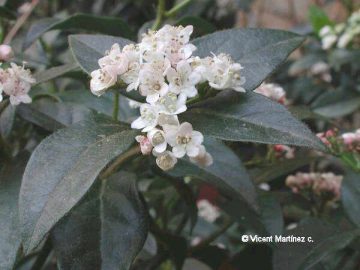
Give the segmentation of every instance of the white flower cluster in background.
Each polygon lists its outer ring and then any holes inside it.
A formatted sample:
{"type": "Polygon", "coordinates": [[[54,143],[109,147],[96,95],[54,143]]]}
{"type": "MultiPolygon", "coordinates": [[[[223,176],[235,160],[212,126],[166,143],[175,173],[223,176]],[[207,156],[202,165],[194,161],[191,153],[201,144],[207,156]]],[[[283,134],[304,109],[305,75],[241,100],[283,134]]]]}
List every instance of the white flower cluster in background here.
{"type": "Polygon", "coordinates": [[[351,44],[355,47],[360,44],[352,44],[352,43],[359,43],[360,33],[360,9],[351,15],[348,19],[346,23],[341,23],[334,26],[326,25],[320,30],[319,34],[322,40],[322,46],[325,51],[331,48],[336,45],[339,48],[346,48],[351,44]]]}
{"type": "Polygon", "coordinates": [[[0,68],[0,102],[3,98],[2,95],[4,94],[10,96],[10,103],[13,105],[17,105],[21,103],[29,103],[32,101],[30,96],[28,94],[31,88],[32,84],[34,84],[35,80],[31,74],[30,70],[24,68],[24,66],[19,66],[14,63],[11,63],[9,68],[0,68]]]}
{"type": "Polygon", "coordinates": [[[331,199],[332,201],[336,201],[340,199],[341,193],[341,185],[343,178],[343,176],[333,174],[332,172],[326,173],[300,173],[300,172],[296,174],[288,176],[286,180],[286,185],[291,188],[294,193],[298,193],[304,190],[310,190],[319,196],[324,195],[331,199]]]}
{"type": "Polygon", "coordinates": [[[262,83],[258,88],[253,91],[260,94],[261,94],[279,103],[286,105],[288,102],[286,98],[286,93],[282,87],[276,84],[270,83],[262,83]]]}
{"type": "Polygon", "coordinates": [[[220,216],[220,212],[218,208],[206,199],[202,199],[197,202],[198,214],[198,216],[211,223],[215,222],[217,218],[221,217],[220,216]]]}
{"type": "Polygon", "coordinates": [[[219,90],[226,89],[233,89],[240,92],[246,92],[242,87],[246,79],[240,73],[242,66],[234,62],[229,55],[222,54],[201,58],[192,55],[196,48],[193,44],[189,43],[190,37],[193,31],[193,26],[184,27],[180,26],[176,27],[166,25],[158,31],[151,31],[143,35],[141,43],[128,45],[122,48],[115,43],[105,57],[99,59],[99,69],[92,72],[91,91],[96,95],[101,95],[109,88],[118,83],[127,85],[127,91],[137,91],[146,98],[146,103],[140,104],[131,104],[139,107],[140,115],[132,124],[132,128],[142,130],[145,134],[135,138],[140,143],[142,154],[153,154],[156,158],[157,165],[164,170],[168,170],[175,166],[177,159],[187,155],[191,161],[203,166],[208,166],[212,164],[212,158],[203,145],[203,136],[199,131],[195,131],[189,122],[180,123],[177,116],[187,110],[186,102],[188,98],[195,98],[198,94],[197,85],[207,83],[211,88],[219,90]]]}

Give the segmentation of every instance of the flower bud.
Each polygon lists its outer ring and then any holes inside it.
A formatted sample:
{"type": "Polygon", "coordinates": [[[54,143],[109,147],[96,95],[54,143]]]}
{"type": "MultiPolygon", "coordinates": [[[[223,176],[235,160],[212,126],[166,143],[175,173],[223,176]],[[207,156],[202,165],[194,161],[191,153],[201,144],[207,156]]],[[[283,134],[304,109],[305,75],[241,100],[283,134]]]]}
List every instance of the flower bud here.
{"type": "Polygon", "coordinates": [[[1,45],[0,46],[0,61],[9,61],[14,55],[12,48],[9,45],[3,44],[1,45]]]}

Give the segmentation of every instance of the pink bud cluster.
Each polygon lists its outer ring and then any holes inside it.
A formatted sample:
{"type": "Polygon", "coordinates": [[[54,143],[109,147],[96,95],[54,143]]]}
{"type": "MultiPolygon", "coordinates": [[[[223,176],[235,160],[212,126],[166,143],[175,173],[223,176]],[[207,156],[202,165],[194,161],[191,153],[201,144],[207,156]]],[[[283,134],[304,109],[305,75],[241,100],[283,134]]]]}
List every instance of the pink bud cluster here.
{"type": "Polygon", "coordinates": [[[289,175],[286,180],[286,185],[295,193],[299,193],[305,190],[311,191],[315,194],[319,196],[323,196],[327,198],[331,198],[332,201],[336,201],[340,199],[341,194],[340,189],[341,191],[341,183],[344,176],[336,175],[330,172],[326,173],[303,173],[299,172],[294,175],[289,175]]]}

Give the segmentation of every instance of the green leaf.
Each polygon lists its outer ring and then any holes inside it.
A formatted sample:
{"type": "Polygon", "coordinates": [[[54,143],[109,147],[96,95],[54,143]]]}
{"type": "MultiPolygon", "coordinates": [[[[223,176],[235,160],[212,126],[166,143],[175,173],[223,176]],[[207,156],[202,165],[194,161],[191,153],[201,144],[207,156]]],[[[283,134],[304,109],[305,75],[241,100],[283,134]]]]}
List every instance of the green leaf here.
{"type": "Polygon", "coordinates": [[[53,245],[57,255],[59,269],[120,269],[125,270],[130,268],[131,264],[143,246],[147,236],[148,225],[147,218],[147,212],[139,196],[136,185],[135,175],[127,172],[121,172],[101,181],[95,185],[78,205],[62,220],[55,227],[52,234],[53,245]]]}
{"type": "Polygon", "coordinates": [[[133,144],[136,131],[130,130],[127,125],[113,122],[108,117],[97,115],[89,119],[55,133],[43,140],[34,151],[24,173],[20,196],[20,217],[25,253],[36,247],[57,222],[74,207],[92,185],[100,172],[110,161],[127,150],[133,144]]]}
{"type": "MultiPolygon", "coordinates": [[[[69,90],[71,91],[66,91],[59,93],[60,99],[67,103],[69,102],[78,104],[94,110],[112,117],[113,109],[112,110],[113,105],[114,93],[106,93],[100,98],[94,95],[88,90],[69,90]]],[[[127,99],[123,97],[119,97],[119,108],[118,119],[123,122],[130,122],[135,119],[138,115],[138,110],[131,108],[130,107],[127,99]]]]}
{"type": "Polygon", "coordinates": [[[15,20],[16,18],[16,14],[14,12],[7,8],[3,6],[0,6],[0,16],[1,18],[5,18],[11,20],[15,20]]]}
{"type": "Polygon", "coordinates": [[[344,89],[338,89],[340,90],[326,92],[319,96],[311,105],[313,112],[325,117],[331,118],[340,117],[344,116],[351,113],[360,108],[360,96],[354,93],[350,93],[344,89]]]}
{"type": "Polygon", "coordinates": [[[8,105],[2,112],[0,115],[0,136],[4,138],[7,138],[10,134],[14,123],[16,107],[11,105],[8,105]]]}
{"type": "Polygon", "coordinates": [[[181,121],[187,121],[193,124],[194,128],[207,135],[221,139],[231,141],[244,141],[271,144],[283,144],[308,147],[317,149],[322,151],[326,151],[325,147],[317,137],[311,133],[307,126],[302,123],[294,117],[281,105],[259,94],[248,92],[245,94],[236,93],[233,91],[228,92],[226,91],[217,96],[194,106],[190,110],[180,115],[181,121]]]}
{"type": "Polygon", "coordinates": [[[334,252],[342,249],[349,245],[353,241],[360,236],[360,229],[356,229],[358,230],[354,230],[340,233],[330,237],[322,241],[308,253],[306,257],[298,269],[304,270],[309,269],[317,263],[328,256],[334,252]]]}
{"type": "Polygon", "coordinates": [[[346,213],[350,219],[353,223],[360,227],[360,174],[354,172],[348,171],[342,183],[341,192],[342,204],[346,213]]]}
{"type": "Polygon", "coordinates": [[[203,57],[210,56],[212,52],[213,54],[225,53],[231,55],[235,62],[240,63],[244,68],[241,73],[246,77],[245,90],[253,90],[275,70],[281,63],[285,61],[289,54],[298,47],[299,47],[304,40],[304,38],[296,34],[289,32],[277,30],[261,29],[231,29],[217,32],[192,40],[193,44],[198,48],[193,54],[203,57]]]}
{"type": "Polygon", "coordinates": [[[70,64],[66,64],[59,66],[53,67],[47,70],[39,72],[40,73],[35,74],[36,83],[39,84],[54,79],[72,71],[73,71],[79,66],[75,63],[68,63],[70,64]]]}
{"type": "Polygon", "coordinates": [[[181,26],[192,25],[194,28],[194,32],[191,37],[196,37],[205,35],[216,31],[216,27],[210,22],[200,17],[194,16],[187,16],[182,18],[181,18],[174,24],[177,25],[183,25],[181,26]]]}
{"type": "Polygon", "coordinates": [[[282,211],[280,204],[272,193],[269,192],[265,192],[259,195],[259,199],[260,211],[263,222],[266,228],[270,235],[280,235],[283,231],[284,226],[284,222],[283,218],[282,211]]]}
{"type": "Polygon", "coordinates": [[[18,199],[22,176],[27,160],[27,155],[23,155],[12,161],[12,164],[6,164],[0,172],[0,229],[0,269],[5,270],[12,270],[19,250],[21,245],[21,239],[18,216],[18,199]]]}
{"type": "Polygon", "coordinates": [[[272,164],[270,164],[264,167],[257,168],[252,170],[250,173],[253,178],[255,183],[258,183],[269,182],[281,176],[287,175],[297,169],[306,165],[315,160],[314,158],[306,157],[307,158],[303,158],[299,157],[301,158],[292,159],[288,159],[272,164]]]}
{"type": "Polygon", "coordinates": [[[335,226],[329,224],[319,219],[310,218],[301,221],[295,229],[287,231],[288,232],[281,234],[284,236],[294,236],[305,237],[305,242],[289,242],[277,243],[277,247],[274,249],[273,258],[273,269],[280,270],[298,270],[300,266],[307,257],[312,251],[317,246],[323,241],[328,238],[338,233],[338,229],[335,228],[335,226]],[[308,242],[306,237],[311,237],[314,242],[308,242]]]}
{"type": "Polygon", "coordinates": [[[329,18],[323,9],[320,8],[314,5],[312,5],[309,9],[309,19],[312,25],[313,29],[318,34],[321,29],[322,28],[327,25],[331,25],[330,26],[334,24],[329,18]]]}
{"type": "Polygon", "coordinates": [[[118,43],[122,47],[133,42],[127,39],[117,37],[102,35],[71,35],[69,38],[69,42],[71,50],[75,59],[84,71],[89,74],[94,70],[99,69],[98,60],[105,55],[105,52],[111,48],[114,43],[118,43]]]}
{"type": "Polygon", "coordinates": [[[92,116],[95,113],[83,105],[65,102],[55,102],[51,100],[47,99],[41,99],[35,101],[31,104],[21,104],[17,109],[18,114],[24,119],[49,131],[54,131],[70,125],[85,119],[92,116]]]}
{"type": "Polygon", "coordinates": [[[65,19],[51,18],[47,18],[40,20],[33,24],[27,34],[23,47],[25,49],[31,46],[32,43],[42,35],[47,32],[53,30],[69,30],[76,29],[83,30],[116,36],[120,36],[131,39],[133,36],[133,34],[129,27],[122,19],[114,17],[102,16],[96,16],[88,14],[76,14],[65,19]]]}
{"type": "Polygon", "coordinates": [[[207,137],[204,143],[207,150],[213,157],[214,161],[212,165],[208,167],[199,167],[187,160],[183,159],[178,162],[174,169],[169,172],[172,176],[191,176],[199,178],[220,189],[225,194],[235,197],[239,197],[239,196],[255,209],[256,207],[256,195],[255,188],[239,158],[233,153],[231,149],[226,146],[221,142],[207,137]]]}

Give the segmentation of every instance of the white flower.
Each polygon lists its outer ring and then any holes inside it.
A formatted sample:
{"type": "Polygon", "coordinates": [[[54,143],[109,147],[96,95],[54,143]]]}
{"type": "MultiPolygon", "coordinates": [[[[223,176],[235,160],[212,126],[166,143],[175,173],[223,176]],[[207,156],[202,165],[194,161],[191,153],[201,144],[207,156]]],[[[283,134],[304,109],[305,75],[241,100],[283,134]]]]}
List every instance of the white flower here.
{"type": "Polygon", "coordinates": [[[162,114],[176,115],[186,111],[187,107],[186,106],[186,97],[185,95],[181,95],[177,96],[176,94],[172,93],[168,93],[164,96],[159,98],[159,99],[155,105],[159,108],[159,112],[164,113],[162,114]]]}
{"type": "Polygon", "coordinates": [[[196,72],[193,72],[191,67],[189,63],[185,61],[181,61],[176,65],[176,69],[170,68],[167,73],[167,78],[169,82],[169,91],[178,94],[183,94],[189,97],[193,97],[197,95],[197,90],[195,85],[198,84],[201,78],[200,74],[196,72]]]}
{"type": "Polygon", "coordinates": [[[239,92],[245,92],[245,90],[242,86],[245,82],[245,78],[240,75],[240,70],[244,68],[238,63],[234,63],[230,56],[225,54],[218,54],[220,55],[215,55],[207,68],[206,76],[210,86],[218,90],[231,88],[239,92]]]}
{"type": "Polygon", "coordinates": [[[286,98],[286,94],[284,90],[281,86],[275,84],[263,83],[258,87],[258,88],[254,90],[254,92],[261,94],[271,99],[280,103],[285,104],[286,98]]]}
{"type": "Polygon", "coordinates": [[[182,158],[186,153],[190,157],[196,157],[200,152],[199,146],[203,143],[203,136],[199,131],[194,131],[191,124],[187,122],[185,122],[178,126],[164,125],[163,129],[164,129],[167,142],[173,147],[172,151],[177,158],[182,158]]]}
{"type": "Polygon", "coordinates": [[[14,55],[12,48],[9,45],[3,44],[1,45],[0,46],[0,61],[9,61],[14,55]]]}
{"type": "Polygon", "coordinates": [[[106,90],[116,84],[117,80],[117,75],[114,71],[114,70],[109,69],[105,68],[103,69],[99,69],[92,72],[91,75],[92,78],[90,82],[90,88],[92,93],[98,96],[104,94],[106,90]]]}
{"type": "Polygon", "coordinates": [[[126,45],[123,49],[123,53],[126,57],[128,66],[126,72],[123,73],[120,77],[121,80],[127,84],[128,84],[127,89],[127,91],[129,91],[137,89],[139,84],[140,61],[140,53],[138,47],[132,44],[128,45],[126,45]]]}
{"type": "Polygon", "coordinates": [[[213,160],[212,156],[208,153],[203,145],[200,145],[199,148],[199,153],[198,155],[194,157],[190,157],[190,161],[194,163],[199,165],[200,166],[205,167],[209,166],[213,164],[213,160]]]}
{"type": "Polygon", "coordinates": [[[135,137],[135,140],[139,143],[141,151],[143,155],[147,155],[151,153],[153,148],[152,144],[151,144],[149,139],[145,136],[139,135],[135,137]]]}
{"type": "Polygon", "coordinates": [[[108,71],[111,70],[111,73],[118,75],[122,75],[124,73],[128,70],[129,61],[126,54],[122,54],[119,44],[114,44],[111,48],[109,52],[107,52],[107,55],[100,59],[99,60],[98,62],[101,69],[107,69],[108,71]]]}
{"type": "Polygon", "coordinates": [[[211,223],[213,223],[219,216],[220,218],[220,212],[218,208],[210,203],[208,200],[202,199],[197,202],[198,212],[198,216],[202,217],[202,218],[211,223]]]}
{"type": "Polygon", "coordinates": [[[128,100],[129,107],[133,109],[135,109],[140,108],[140,107],[143,103],[130,99],[126,99],[128,100]]]}
{"type": "Polygon", "coordinates": [[[148,132],[147,136],[154,149],[157,153],[161,153],[165,151],[167,147],[167,143],[165,139],[165,135],[164,131],[155,128],[148,132]]]}
{"type": "Polygon", "coordinates": [[[171,115],[160,113],[158,120],[158,125],[162,126],[167,125],[179,125],[179,121],[177,116],[175,115],[171,115]]]}
{"type": "Polygon", "coordinates": [[[346,48],[351,41],[352,41],[353,37],[354,36],[350,33],[346,32],[342,35],[341,35],[338,41],[337,46],[339,48],[346,48]]]}
{"type": "Polygon", "coordinates": [[[147,132],[156,127],[156,126],[158,122],[159,113],[156,107],[152,106],[149,104],[142,104],[140,107],[140,114],[141,116],[134,121],[132,122],[131,127],[135,129],[142,129],[143,132],[147,132]]]}
{"type": "Polygon", "coordinates": [[[10,96],[10,103],[13,105],[17,105],[21,103],[29,103],[32,101],[28,93],[31,89],[31,85],[36,82],[32,76],[29,70],[26,70],[23,66],[19,66],[11,62],[11,67],[6,70],[0,69],[0,89],[6,94],[10,96]]]}
{"type": "Polygon", "coordinates": [[[167,171],[173,168],[177,162],[177,158],[174,155],[174,154],[169,151],[167,151],[160,153],[153,151],[154,156],[156,156],[156,163],[162,170],[167,171]]]}
{"type": "Polygon", "coordinates": [[[141,95],[146,96],[146,101],[153,104],[154,103],[158,100],[160,96],[164,96],[168,91],[168,86],[162,73],[152,69],[151,66],[147,66],[147,68],[142,69],[139,74],[140,80],[139,90],[141,95]]]}

